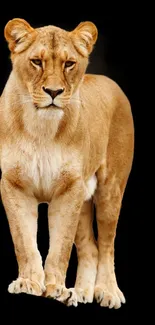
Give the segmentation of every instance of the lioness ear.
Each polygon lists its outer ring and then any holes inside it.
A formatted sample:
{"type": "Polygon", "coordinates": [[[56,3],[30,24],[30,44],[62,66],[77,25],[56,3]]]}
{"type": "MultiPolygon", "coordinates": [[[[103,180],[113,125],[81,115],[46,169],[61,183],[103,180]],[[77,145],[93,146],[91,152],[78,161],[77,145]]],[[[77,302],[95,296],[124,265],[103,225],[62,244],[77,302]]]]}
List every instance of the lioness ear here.
{"type": "Polygon", "coordinates": [[[30,26],[28,22],[27,22],[23,19],[19,19],[15,18],[15,19],[9,21],[6,25],[4,31],[4,35],[9,45],[9,48],[11,52],[18,53],[26,49],[31,43],[33,39],[33,37],[35,30],[30,26]]]}
{"type": "Polygon", "coordinates": [[[94,24],[94,23],[87,21],[89,22],[82,22],[71,32],[74,44],[78,51],[84,56],[88,56],[91,52],[93,49],[93,45],[94,45],[96,41],[98,36],[98,32],[97,28],[94,24]]]}

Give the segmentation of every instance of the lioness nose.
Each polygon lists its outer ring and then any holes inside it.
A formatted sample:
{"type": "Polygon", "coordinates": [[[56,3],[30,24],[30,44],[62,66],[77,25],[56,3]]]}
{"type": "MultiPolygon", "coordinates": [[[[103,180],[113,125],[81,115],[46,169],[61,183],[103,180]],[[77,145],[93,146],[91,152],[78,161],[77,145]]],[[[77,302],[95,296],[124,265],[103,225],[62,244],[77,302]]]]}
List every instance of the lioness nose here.
{"type": "Polygon", "coordinates": [[[64,90],[63,88],[57,89],[55,90],[48,88],[43,87],[43,90],[53,98],[51,99],[53,99],[57,96],[61,94],[64,90]]]}

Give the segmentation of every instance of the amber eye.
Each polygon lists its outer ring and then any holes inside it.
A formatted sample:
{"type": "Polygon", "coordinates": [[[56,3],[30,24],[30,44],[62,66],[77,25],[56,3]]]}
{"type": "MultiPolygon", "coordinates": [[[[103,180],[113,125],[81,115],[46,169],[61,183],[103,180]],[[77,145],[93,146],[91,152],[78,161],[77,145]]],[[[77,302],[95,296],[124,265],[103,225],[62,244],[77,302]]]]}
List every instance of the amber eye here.
{"type": "Polygon", "coordinates": [[[31,61],[33,64],[41,67],[42,65],[42,61],[39,59],[31,59],[31,61]]]}
{"type": "Polygon", "coordinates": [[[66,61],[65,64],[65,68],[72,67],[75,65],[75,61],[66,61]]]}

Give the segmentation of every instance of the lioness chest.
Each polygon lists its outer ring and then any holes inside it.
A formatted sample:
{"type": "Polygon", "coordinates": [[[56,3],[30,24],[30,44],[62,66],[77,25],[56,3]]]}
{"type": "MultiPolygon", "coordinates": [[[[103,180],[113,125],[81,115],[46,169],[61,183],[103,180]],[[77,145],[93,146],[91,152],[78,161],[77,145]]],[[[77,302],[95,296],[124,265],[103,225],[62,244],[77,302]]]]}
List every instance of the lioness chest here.
{"type": "Polygon", "coordinates": [[[49,196],[56,181],[58,181],[61,175],[62,171],[66,169],[69,170],[74,166],[76,172],[78,166],[75,166],[75,156],[74,152],[70,153],[65,150],[59,145],[43,146],[37,147],[35,144],[23,142],[17,147],[17,145],[4,148],[3,161],[3,171],[10,175],[8,176],[15,179],[13,180],[19,179],[19,183],[21,180],[22,187],[25,188],[29,186],[39,199],[42,200],[42,196],[49,196]]]}
{"type": "Polygon", "coordinates": [[[44,148],[41,149],[43,150],[38,150],[32,154],[32,159],[30,163],[30,165],[29,172],[27,169],[27,173],[32,181],[35,189],[38,194],[42,192],[42,194],[48,193],[47,194],[51,193],[53,187],[55,182],[59,180],[60,177],[62,172],[65,168],[65,165],[67,169],[67,162],[69,165],[69,156],[64,152],[62,150],[59,146],[52,146],[54,147],[48,149],[44,148]]]}
{"type": "MultiPolygon", "coordinates": [[[[53,189],[58,185],[61,180],[61,176],[64,171],[73,176],[82,175],[82,168],[83,160],[81,156],[76,152],[62,148],[61,146],[55,144],[51,146],[42,147],[38,148],[29,143],[25,143],[17,148],[17,146],[13,146],[4,148],[3,153],[2,165],[3,172],[8,174],[8,178],[11,179],[12,183],[19,185],[27,191],[27,190],[35,195],[40,202],[49,201],[53,198],[52,197],[53,189]]],[[[86,182],[83,181],[83,185],[86,193],[85,198],[89,199],[94,192],[96,187],[96,179],[94,175],[91,175],[90,179],[86,182]]]]}

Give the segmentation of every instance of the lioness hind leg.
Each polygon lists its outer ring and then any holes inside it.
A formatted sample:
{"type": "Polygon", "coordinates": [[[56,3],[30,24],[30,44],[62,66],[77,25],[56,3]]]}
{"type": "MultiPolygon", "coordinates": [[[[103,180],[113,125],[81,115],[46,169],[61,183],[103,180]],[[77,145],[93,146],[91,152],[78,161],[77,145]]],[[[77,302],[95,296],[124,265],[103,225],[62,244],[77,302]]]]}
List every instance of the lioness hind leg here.
{"type": "Polygon", "coordinates": [[[84,203],[80,214],[80,218],[76,235],[75,242],[77,250],[78,260],[78,264],[76,280],[75,287],[78,297],[79,302],[87,303],[91,303],[93,300],[94,292],[94,288],[96,276],[97,269],[98,255],[98,250],[95,241],[93,231],[93,224],[92,226],[93,218],[92,213],[93,208],[93,204],[91,200],[84,203]]]}
{"type": "Polygon", "coordinates": [[[118,287],[116,279],[114,264],[114,245],[117,225],[122,203],[124,193],[132,165],[133,155],[133,130],[131,126],[131,119],[127,120],[126,126],[121,126],[119,116],[115,116],[115,128],[111,127],[111,133],[107,153],[106,166],[101,165],[96,174],[97,174],[98,186],[95,194],[96,214],[98,233],[98,247],[99,251],[98,268],[95,287],[95,297],[101,306],[118,309],[125,300],[125,299],[123,294],[118,287]]]}
{"type": "Polygon", "coordinates": [[[125,303],[125,299],[123,294],[118,287],[114,267],[114,242],[116,233],[116,229],[121,206],[122,197],[122,193],[116,177],[113,174],[108,180],[106,184],[104,184],[100,181],[98,185],[98,190],[96,196],[96,210],[97,214],[98,236],[98,240],[99,256],[97,276],[96,280],[95,289],[95,297],[98,303],[102,306],[116,309],[120,307],[121,303],[125,303]]]}
{"type": "Polygon", "coordinates": [[[116,229],[121,208],[124,193],[132,166],[134,149],[134,129],[130,106],[127,101],[120,102],[118,107],[113,116],[110,130],[105,163],[101,165],[96,174],[98,183],[97,189],[95,194],[96,216],[98,231],[98,248],[99,252],[98,267],[95,288],[95,297],[101,306],[112,308],[118,308],[126,301],[123,294],[118,287],[116,279],[114,264],[114,245],[116,233],[116,229]]]}

